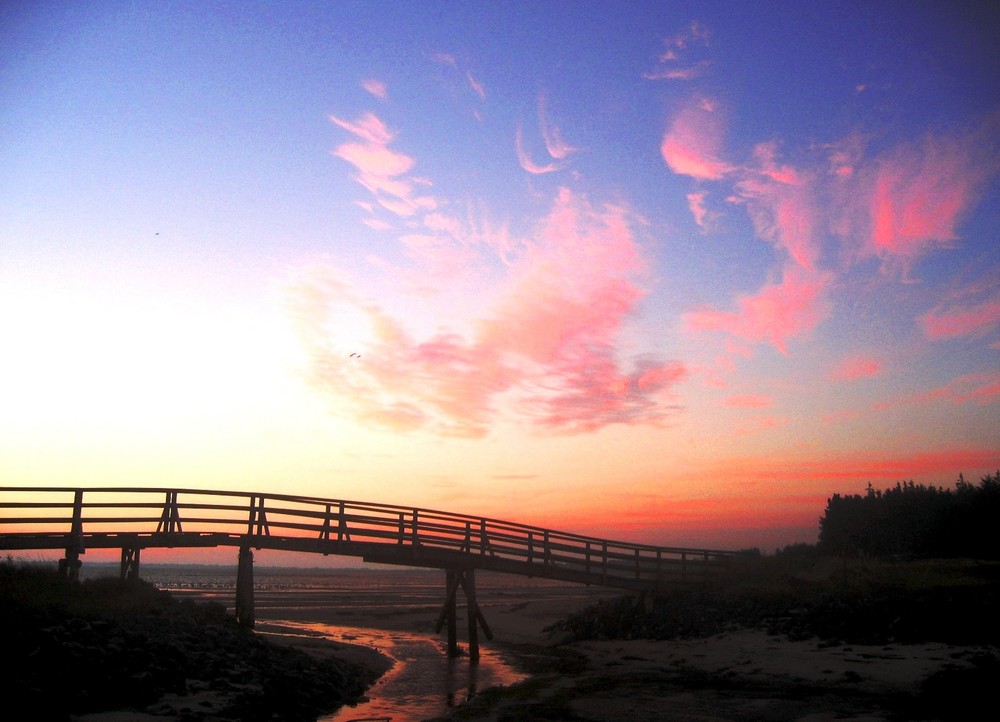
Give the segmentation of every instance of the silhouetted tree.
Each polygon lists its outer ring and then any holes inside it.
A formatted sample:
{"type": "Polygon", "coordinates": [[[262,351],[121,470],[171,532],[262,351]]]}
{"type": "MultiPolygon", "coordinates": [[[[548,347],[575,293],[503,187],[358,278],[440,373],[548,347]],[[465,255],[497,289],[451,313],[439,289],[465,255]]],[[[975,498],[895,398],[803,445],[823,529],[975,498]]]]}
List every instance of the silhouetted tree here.
{"type": "Polygon", "coordinates": [[[1000,558],[1000,533],[996,530],[1000,517],[1000,470],[996,474],[983,477],[978,487],[970,484],[960,474],[954,490],[905,481],[885,490],[876,490],[869,484],[864,495],[834,495],[829,499],[824,515],[819,521],[819,549],[825,553],[880,556],[1000,558]]]}

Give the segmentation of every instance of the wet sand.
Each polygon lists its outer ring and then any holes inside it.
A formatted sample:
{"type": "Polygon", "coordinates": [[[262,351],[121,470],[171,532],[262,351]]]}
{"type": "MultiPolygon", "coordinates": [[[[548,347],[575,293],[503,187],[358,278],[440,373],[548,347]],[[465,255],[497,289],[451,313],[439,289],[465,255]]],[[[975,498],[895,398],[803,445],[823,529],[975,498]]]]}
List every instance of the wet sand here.
{"type": "MultiPolygon", "coordinates": [[[[957,689],[936,694],[933,687],[950,673],[975,671],[982,660],[1000,658],[1000,649],[987,645],[958,646],[941,644],[828,645],[816,640],[793,640],[753,630],[734,631],[704,639],[655,641],[639,640],[568,641],[546,629],[568,615],[615,594],[608,591],[569,586],[479,595],[495,639],[481,643],[503,655],[512,665],[530,675],[526,681],[510,687],[486,692],[450,713],[448,719],[507,720],[511,719],[648,720],[798,720],[805,722],[832,720],[960,719],[963,705],[957,689]]],[[[386,602],[375,607],[288,609],[280,611],[325,623],[433,633],[439,607],[432,605],[393,604],[386,602]]],[[[464,647],[464,608],[459,608],[459,641],[464,647]]]]}

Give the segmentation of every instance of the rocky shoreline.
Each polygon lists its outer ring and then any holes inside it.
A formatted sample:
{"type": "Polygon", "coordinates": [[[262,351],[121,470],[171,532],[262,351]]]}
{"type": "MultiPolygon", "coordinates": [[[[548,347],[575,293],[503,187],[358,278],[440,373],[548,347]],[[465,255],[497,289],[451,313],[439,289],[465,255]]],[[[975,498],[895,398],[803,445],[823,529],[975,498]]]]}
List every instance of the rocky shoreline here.
{"type": "Polygon", "coordinates": [[[27,712],[31,719],[65,722],[93,722],[112,719],[106,713],[114,711],[130,720],[201,722],[312,721],[358,699],[388,666],[372,658],[363,663],[338,656],[335,649],[324,649],[318,641],[305,648],[272,641],[250,630],[240,628],[222,605],[173,599],[169,594],[142,582],[123,585],[116,579],[101,579],[74,584],[47,571],[4,565],[0,569],[0,622],[10,665],[0,684],[4,698],[27,712]]]}

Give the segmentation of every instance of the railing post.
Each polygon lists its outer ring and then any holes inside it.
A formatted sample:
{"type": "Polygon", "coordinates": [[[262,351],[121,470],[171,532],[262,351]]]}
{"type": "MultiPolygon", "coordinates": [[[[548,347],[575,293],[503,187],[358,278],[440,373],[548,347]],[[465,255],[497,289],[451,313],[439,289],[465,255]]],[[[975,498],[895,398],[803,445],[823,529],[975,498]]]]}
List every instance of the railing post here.
{"type": "Polygon", "coordinates": [[[415,547],[419,546],[420,542],[419,537],[419,527],[418,510],[414,508],[412,519],[412,539],[411,544],[415,547]]]}
{"type": "Polygon", "coordinates": [[[548,567],[550,564],[551,558],[551,553],[549,539],[549,532],[545,530],[543,540],[543,560],[544,566],[548,567]]]}
{"type": "Polygon", "coordinates": [[[77,489],[74,494],[74,500],[73,515],[68,543],[65,552],[65,557],[59,560],[59,572],[73,581],[77,581],[79,577],[79,570],[82,564],[79,558],[80,554],[84,553],[83,542],[82,510],[83,506],[83,489],[77,489]]]}
{"type": "MultiPolygon", "coordinates": [[[[319,538],[322,541],[329,541],[330,537],[331,504],[326,504],[324,517],[322,525],[320,529],[319,538]]],[[[328,553],[324,551],[324,557],[328,553]]]]}
{"type": "Polygon", "coordinates": [[[347,541],[350,541],[350,536],[346,525],[345,506],[344,502],[339,502],[338,521],[338,542],[342,542],[346,536],[347,541]]]}
{"type": "Polygon", "coordinates": [[[585,548],[585,573],[589,575],[590,571],[591,544],[589,540],[587,540],[585,548]]]}
{"type": "Polygon", "coordinates": [[[270,536],[269,528],[264,507],[264,497],[261,495],[251,495],[250,502],[248,525],[247,534],[251,536],[270,536]]]}
{"type": "Polygon", "coordinates": [[[481,518],[480,523],[479,541],[480,539],[480,555],[484,556],[489,546],[491,555],[494,555],[486,530],[486,520],[481,518]]]}
{"type": "Polygon", "coordinates": [[[398,514],[397,543],[398,546],[402,546],[404,541],[405,535],[405,529],[404,514],[401,510],[398,514]]]}
{"type": "Polygon", "coordinates": [[[179,511],[177,499],[178,491],[167,491],[161,518],[157,526],[156,532],[170,534],[182,531],[179,511]]]}
{"type": "Polygon", "coordinates": [[[528,556],[527,560],[529,564],[533,564],[534,560],[533,534],[534,532],[528,531],[528,556]]]}

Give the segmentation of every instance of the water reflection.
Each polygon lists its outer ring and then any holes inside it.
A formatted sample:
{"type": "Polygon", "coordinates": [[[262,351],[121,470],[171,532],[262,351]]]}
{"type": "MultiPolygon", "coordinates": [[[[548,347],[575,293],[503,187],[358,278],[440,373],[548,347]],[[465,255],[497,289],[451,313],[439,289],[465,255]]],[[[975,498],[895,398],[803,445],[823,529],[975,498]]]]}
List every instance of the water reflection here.
{"type": "Polygon", "coordinates": [[[319,633],[334,641],[365,646],[376,649],[394,660],[394,666],[367,691],[368,700],[352,707],[345,707],[332,715],[321,717],[317,722],[345,722],[362,719],[377,719],[395,722],[417,722],[446,714],[449,709],[465,703],[480,691],[491,687],[516,683],[526,677],[507,665],[497,653],[481,646],[479,664],[471,664],[468,657],[448,658],[441,643],[435,638],[407,632],[348,627],[313,623],[301,623],[294,626],[313,633],[319,633]]]}

